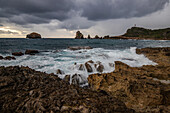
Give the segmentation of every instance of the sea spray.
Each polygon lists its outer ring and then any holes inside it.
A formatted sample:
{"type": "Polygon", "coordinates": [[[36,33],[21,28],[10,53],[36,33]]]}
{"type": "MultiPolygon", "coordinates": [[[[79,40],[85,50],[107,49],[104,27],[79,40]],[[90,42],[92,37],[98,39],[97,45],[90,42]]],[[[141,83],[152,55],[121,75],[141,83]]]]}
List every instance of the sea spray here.
{"type": "Polygon", "coordinates": [[[0,66],[17,66],[15,65],[23,66],[27,66],[36,70],[39,71],[50,73],[56,73],[57,69],[61,69],[66,74],[57,75],[62,79],[67,75],[73,76],[75,74],[79,74],[83,76],[83,80],[87,81],[88,74],[99,73],[97,70],[97,65],[100,63],[104,68],[102,73],[104,73],[113,72],[115,67],[114,66],[114,62],[117,61],[121,61],[133,67],[139,67],[145,65],[155,65],[157,64],[151,61],[143,55],[140,55],[136,54],[136,47],[131,47],[130,49],[118,50],[112,50],[100,48],[95,48],[88,50],[83,49],[74,51],[68,49],[64,49],[60,51],[56,52],[50,51],[46,52],[42,52],[39,54],[31,56],[32,55],[26,55],[18,57],[17,58],[16,56],[17,60],[9,61],[1,60],[0,62],[0,66]],[[89,64],[92,68],[92,72],[88,72],[85,65],[86,62],[90,61],[91,60],[95,63],[89,63],[89,64]],[[82,66],[83,64],[83,69],[81,70],[79,69],[81,64],[82,66]]]}

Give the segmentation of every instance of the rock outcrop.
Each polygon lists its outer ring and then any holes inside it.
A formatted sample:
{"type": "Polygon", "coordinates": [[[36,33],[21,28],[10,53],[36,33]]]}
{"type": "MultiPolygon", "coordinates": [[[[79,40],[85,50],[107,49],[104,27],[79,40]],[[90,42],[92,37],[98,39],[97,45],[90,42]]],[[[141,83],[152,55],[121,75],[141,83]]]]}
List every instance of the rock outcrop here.
{"type": "Polygon", "coordinates": [[[21,52],[15,52],[11,54],[15,56],[20,56],[25,55],[21,52]]]}
{"type": "Polygon", "coordinates": [[[27,67],[20,67],[16,66],[14,67],[0,67],[0,109],[2,113],[15,112],[32,112],[39,113],[48,112],[52,113],[59,112],[69,112],[86,113],[93,112],[97,113],[101,112],[105,113],[114,112],[120,113],[122,112],[133,113],[134,111],[130,109],[127,108],[123,102],[102,92],[91,91],[91,90],[78,87],[79,86],[72,85],[62,80],[56,75],[52,74],[48,74],[41,72],[36,71],[31,69],[27,67]]]}
{"type": "Polygon", "coordinates": [[[119,61],[115,61],[115,71],[111,73],[101,74],[93,74],[88,77],[89,86],[94,90],[101,91],[105,91],[108,95],[112,95],[114,97],[118,98],[125,103],[128,108],[133,109],[137,112],[166,112],[170,111],[170,95],[169,97],[170,91],[170,82],[163,82],[160,80],[170,80],[170,62],[170,57],[168,57],[169,50],[170,48],[144,48],[146,49],[141,49],[137,50],[137,53],[143,53],[149,58],[153,60],[159,64],[155,66],[153,66],[149,65],[141,67],[130,67],[130,66],[119,61]]]}
{"type": "Polygon", "coordinates": [[[33,33],[27,35],[26,38],[33,39],[41,39],[41,35],[37,33],[33,32],[33,33]]]}
{"type": "Polygon", "coordinates": [[[40,52],[37,50],[27,50],[26,49],[25,54],[34,55],[40,52]]]}
{"type": "Polygon", "coordinates": [[[84,38],[83,34],[79,31],[78,32],[77,30],[75,39],[84,39],[84,38]]]}

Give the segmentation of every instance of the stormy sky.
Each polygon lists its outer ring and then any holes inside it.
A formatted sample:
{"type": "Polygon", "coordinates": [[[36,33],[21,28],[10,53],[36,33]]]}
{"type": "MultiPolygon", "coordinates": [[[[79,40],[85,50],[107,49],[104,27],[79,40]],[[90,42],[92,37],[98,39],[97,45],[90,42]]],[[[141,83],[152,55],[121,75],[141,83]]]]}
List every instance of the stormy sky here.
{"type": "Polygon", "coordinates": [[[25,37],[26,34],[34,31],[40,33],[43,37],[50,38],[54,37],[57,38],[67,38],[74,37],[76,31],[80,29],[85,36],[89,34],[93,36],[97,34],[101,36],[108,35],[119,35],[124,33],[127,29],[131,27],[135,24],[140,27],[142,27],[154,29],[170,27],[170,13],[169,15],[170,7],[169,0],[0,0],[0,37],[25,37]]]}

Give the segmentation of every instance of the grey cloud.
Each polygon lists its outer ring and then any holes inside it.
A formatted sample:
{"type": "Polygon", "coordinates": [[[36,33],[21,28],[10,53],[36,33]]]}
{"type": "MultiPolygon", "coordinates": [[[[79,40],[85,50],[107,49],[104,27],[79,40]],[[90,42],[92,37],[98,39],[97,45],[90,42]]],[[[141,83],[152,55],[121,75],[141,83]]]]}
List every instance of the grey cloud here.
{"type": "Polygon", "coordinates": [[[17,32],[13,32],[8,30],[9,31],[6,31],[0,30],[0,34],[19,34],[17,32]]]}
{"type": "Polygon", "coordinates": [[[63,28],[69,30],[86,29],[90,28],[90,27],[95,25],[95,22],[90,21],[85,18],[79,17],[74,17],[74,18],[67,20],[63,22],[58,25],[59,28],[63,28]]]}
{"type": "Polygon", "coordinates": [[[94,21],[111,19],[124,18],[139,17],[147,15],[160,10],[164,8],[165,4],[169,2],[169,0],[0,0],[0,22],[5,18],[10,22],[15,23],[20,25],[35,24],[49,23],[52,20],[58,20],[62,23],[58,26],[61,28],[70,29],[70,30],[77,29],[85,29],[90,27],[94,25],[94,21]]]}
{"type": "Polygon", "coordinates": [[[163,9],[166,3],[169,3],[169,0],[133,0],[95,0],[89,1],[85,0],[87,1],[83,1],[83,3],[79,1],[79,6],[82,11],[82,16],[86,17],[90,20],[102,20],[111,19],[124,18],[139,17],[147,15],[160,10],[163,9]]]}

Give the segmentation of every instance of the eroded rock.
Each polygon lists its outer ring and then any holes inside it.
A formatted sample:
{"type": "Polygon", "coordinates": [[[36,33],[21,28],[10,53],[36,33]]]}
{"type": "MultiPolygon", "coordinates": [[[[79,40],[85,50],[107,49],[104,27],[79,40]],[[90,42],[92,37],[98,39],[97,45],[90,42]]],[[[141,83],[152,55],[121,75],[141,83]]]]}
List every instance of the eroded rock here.
{"type": "Polygon", "coordinates": [[[49,112],[53,113],[58,112],[96,112],[94,113],[101,112],[105,113],[108,112],[126,112],[130,113],[135,112],[132,110],[127,108],[124,103],[115,98],[100,92],[92,91],[89,89],[85,89],[74,85],[70,85],[62,80],[56,75],[52,74],[48,74],[36,71],[26,67],[10,66],[12,67],[0,67],[0,108],[1,112],[33,112],[37,113],[44,112],[49,112]]]}

